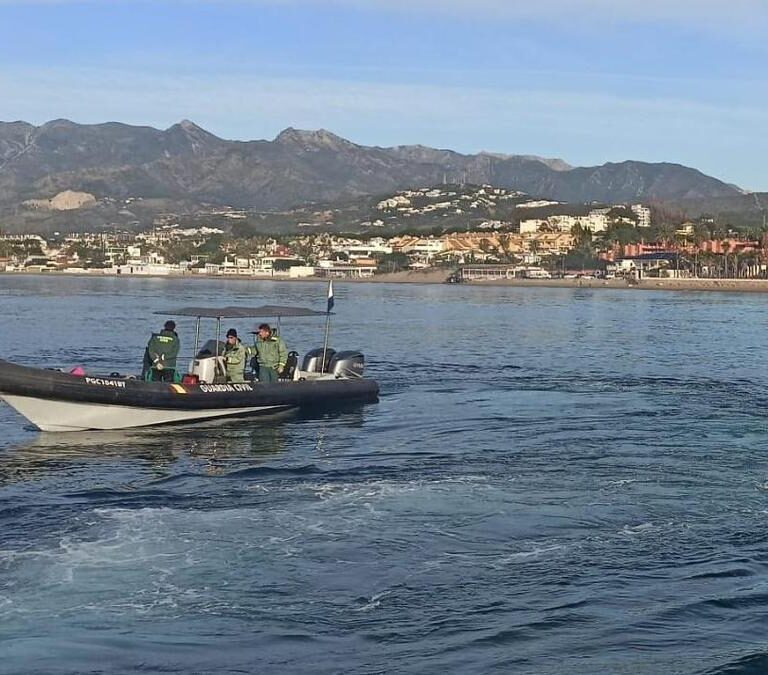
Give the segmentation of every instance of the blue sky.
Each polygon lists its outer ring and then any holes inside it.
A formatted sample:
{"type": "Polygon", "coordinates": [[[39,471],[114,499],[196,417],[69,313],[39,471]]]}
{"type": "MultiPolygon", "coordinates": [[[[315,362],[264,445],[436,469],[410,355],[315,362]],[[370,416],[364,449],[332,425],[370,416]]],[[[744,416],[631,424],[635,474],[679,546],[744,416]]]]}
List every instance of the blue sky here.
{"type": "Polygon", "coordinates": [[[86,124],[113,120],[164,128],[186,117],[225,139],[272,139],[282,128],[327,129],[360,144],[386,146],[417,143],[465,152],[487,151],[559,157],[574,165],[587,166],[628,159],[682,163],[747,189],[768,190],[768,124],[768,3],[763,0],[441,0],[218,0],[136,1],[0,0],[0,121],[25,120],[36,124],[62,117],[86,124]]]}

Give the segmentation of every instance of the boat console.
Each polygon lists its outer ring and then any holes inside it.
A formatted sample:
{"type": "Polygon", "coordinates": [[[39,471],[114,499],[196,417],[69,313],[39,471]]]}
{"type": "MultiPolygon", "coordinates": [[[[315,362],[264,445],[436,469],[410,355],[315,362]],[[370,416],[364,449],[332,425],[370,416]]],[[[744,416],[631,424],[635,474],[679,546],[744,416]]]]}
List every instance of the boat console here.
{"type": "Polygon", "coordinates": [[[224,342],[219,341],[217,346],[217,341],[213,339],[206,341],[190,364],[189,373],[198,377],[199,382],[209,384],[215,382],[218,374],[219,378],[226,377],[226,369],[223,357],[225,346],[224,342]]]}

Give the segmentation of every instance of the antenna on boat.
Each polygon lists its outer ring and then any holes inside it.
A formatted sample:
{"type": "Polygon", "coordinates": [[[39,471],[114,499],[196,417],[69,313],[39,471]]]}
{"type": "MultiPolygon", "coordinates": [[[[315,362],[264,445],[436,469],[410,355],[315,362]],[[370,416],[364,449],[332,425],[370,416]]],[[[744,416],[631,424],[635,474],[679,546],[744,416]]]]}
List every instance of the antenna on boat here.
{"type": "Polygon", "coordinates": [[[326,319],[325,334],[322,359],[321,364],[321,372],[325,372],[326,353],[327,353],[330,324],[331,311],[334,305],[334,301],[332,279],[330,279],[328,285],[327,300],[326,319]]]}
{"type": "Polygon", "coordinates": [[[193,359],[197,356],[199,349],[200,325],[201,321],[201,317],[197,315],[196,322],[195,341],[194,348],[193,359]]]}

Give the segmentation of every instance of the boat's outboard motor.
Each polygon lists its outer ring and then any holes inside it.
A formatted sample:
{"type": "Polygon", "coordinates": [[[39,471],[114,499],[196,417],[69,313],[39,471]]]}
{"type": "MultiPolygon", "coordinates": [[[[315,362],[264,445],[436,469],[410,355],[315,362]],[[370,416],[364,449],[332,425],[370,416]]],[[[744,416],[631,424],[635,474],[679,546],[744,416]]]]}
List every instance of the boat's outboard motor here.
{"type": "Polygon", "coordinates": [[[336,353],[330,363],[329,369],[336,377],[349,378],[362,377],[364,368],[364,355],[360,352],[356,350],[350,350],[336,353]]]}
{"type": "Polygon", "coordinates": [[[225,343],[219,341],[217,350],[217,342],[214,338],[205,343],[194,358],[190,367],[190,373],[198,376],[200,383],[215,383],[217,373],[220,375],[224,372],[222,355],[224,355],[225,343]],[[219,356],[218,371],[216,356],[217,352],[219,356]]]}
{"type": "Polygon", "coordinates": [[[318,348],[308,351],[304,358],[301,370],[307,372],[329,372],[329,366],[332,359],[336,354],[335,350],[328,348],[325,351],[325,361],[324,368],[322,363],[324,348],[318,348]]]}

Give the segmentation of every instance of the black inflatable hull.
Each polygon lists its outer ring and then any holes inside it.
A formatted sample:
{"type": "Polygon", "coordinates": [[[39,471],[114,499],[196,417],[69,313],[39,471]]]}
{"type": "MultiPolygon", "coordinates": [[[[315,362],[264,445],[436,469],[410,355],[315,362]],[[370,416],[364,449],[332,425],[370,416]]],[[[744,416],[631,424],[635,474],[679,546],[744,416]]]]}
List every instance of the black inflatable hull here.
{"type": "Polygon", "coordinates": [[[91,429],[116,429],[189,422],[196,420],[271,414],[297,408],[326,407],[335,403],[368,403],[378,401],[378,383],[366,378],[334,379],[330,378],[284,381],[272,384],[249,383],[237,384],[194,384],[149,383],[140,380],[109,377],[78,376],[56,371],[27,367],[0,360],[0,397],[40,429],[46,431],[79,431],[91,429]]]}

